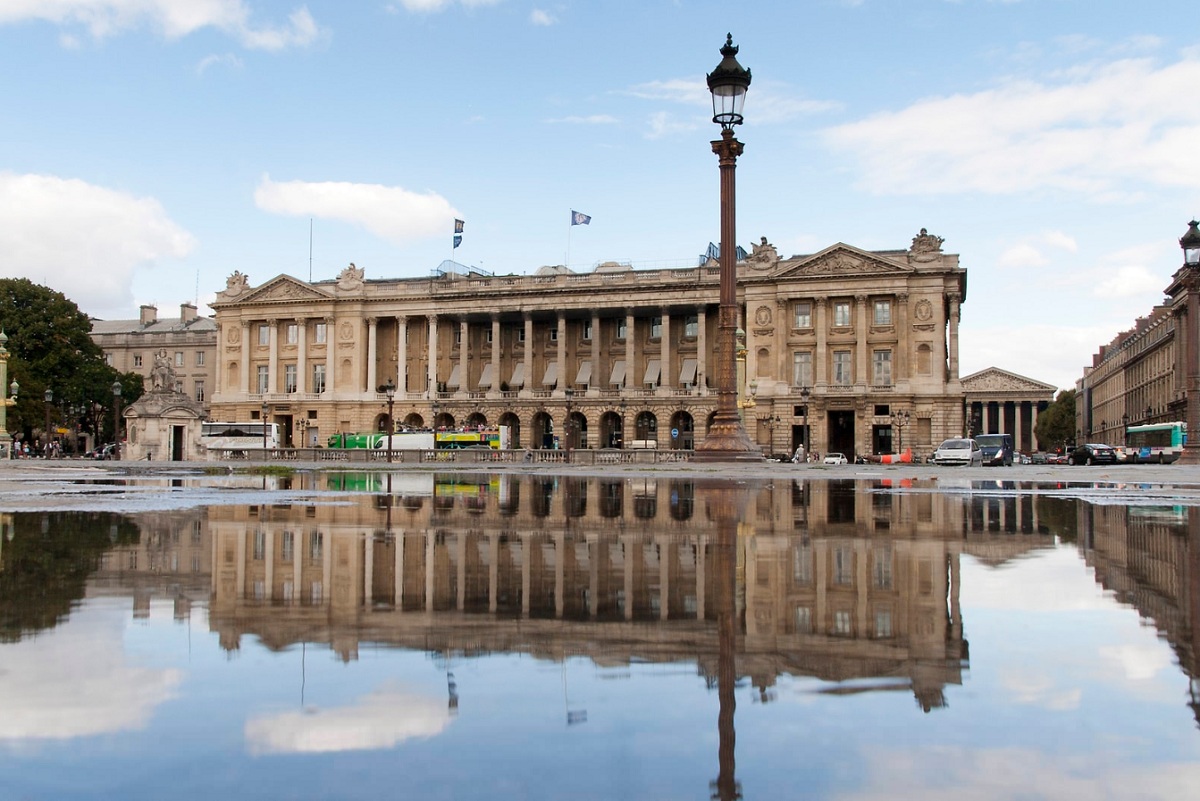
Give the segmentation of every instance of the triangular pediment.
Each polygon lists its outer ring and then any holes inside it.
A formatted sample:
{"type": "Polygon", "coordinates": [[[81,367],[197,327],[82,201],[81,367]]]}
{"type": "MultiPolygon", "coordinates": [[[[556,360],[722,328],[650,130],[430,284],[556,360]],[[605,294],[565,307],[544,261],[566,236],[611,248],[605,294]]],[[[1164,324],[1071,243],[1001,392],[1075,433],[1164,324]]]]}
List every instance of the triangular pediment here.
{"type": "Polygon", "coordinates": [[[908,265],[892,261],[877,254],[864,251],[842,243],[838,243],[815,254],[780,261],[775,278],[827,276],[854,276],[888,274],[904,274],[914,272],[908,265]]]}
{"type": "Polygon", "coordinates": [[[318,301],[332,300],[333,296],[287,275],[280,275],[239,298],[237,302],[244,303],[318,301]]]}
{"type": "Polygon", "coordinates": [[[960,384],[967,395],[974,393],[1019,392],[1029,394],[1044,394],[1052,397],[1059,389],[1053,385],[1030,378],[995,367],[991,367],[961,378],[960,384]]]}

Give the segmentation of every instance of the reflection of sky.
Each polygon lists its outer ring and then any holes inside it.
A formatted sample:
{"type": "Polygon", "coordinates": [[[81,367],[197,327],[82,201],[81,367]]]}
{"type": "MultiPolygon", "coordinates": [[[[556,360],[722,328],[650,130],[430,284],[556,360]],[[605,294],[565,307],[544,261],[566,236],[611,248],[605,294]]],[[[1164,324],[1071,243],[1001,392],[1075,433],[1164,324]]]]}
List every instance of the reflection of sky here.
{"type": "Polygon", "coordinates": [[[61,740],[144,728],[159,705],[176,695],[181,678],[180,670],[136,664],[123,648],[122,633],[130,618],[128,601],[109,601],[72,614],[73,621],[1,649],[0,666],[0,743],[20,744],[40,740],[61,740]]]}
{"type": "MultiPolygon", "coordinates": [[[[133,620],[129,600],[87,602],[59,627],[16,645],[0,646],[0,773],[12,798],[299,798],[612,799],[704,798],[718,771],[717,695],[692,662],[602,669],[581,656],[562,664],[521,654],[491,654],[446,660],[363,641],[349,663],[319,645],[273,652],[248,635],[232,654],[221,651],[200,607],[189,625],[172,620],[170,604],[154,604],[149,620],[133,620]],[[446,683],[452,670],[460,701],[452,713],[446,683]],[[568,726],[567,712],[583,710],[588,722],[568,726]]],[[[775,702],[765,704],[746,678],[737,691],[737,776],[748,799],[971,799],[1190,798],[1200,781],[1200,737],[1186,705],[1186,684],[1166,643],[1130,609],[1121,606],[1100,589],[1074,549],[1063,546],[992,568],[963,558],[961,604],[971,661],[960,686],[946,687],[947,707],[923,714],[908,690],[838,695],[819,693],[831,685],[807,677],[776,676],[775,702]]],[[[623,623],[597,627],[596,646],[621,634],[623,623]]]]}

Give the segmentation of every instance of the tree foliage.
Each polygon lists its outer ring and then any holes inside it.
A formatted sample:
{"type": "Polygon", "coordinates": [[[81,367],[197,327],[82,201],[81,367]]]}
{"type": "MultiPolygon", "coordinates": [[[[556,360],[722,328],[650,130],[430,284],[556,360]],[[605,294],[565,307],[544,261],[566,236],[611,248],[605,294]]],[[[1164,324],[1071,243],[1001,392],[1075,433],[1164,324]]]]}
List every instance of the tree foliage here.
{"type": "MultiPolygon", "coordinates": [[[[122,405],[132,402],[142,394],[142,380],[137,374],[122,374],[105,364],[101,349],[90,339],[91,321],[78,307],[62,293],[23,279],[0,279],[0,327],[8,337],[8,381],[19,381],[18,404],[8,410],[8,429],[28,437],[44,427],[46,411],[43,393],[48,389],[52,390],[51,424],[75,425],[68,412],[72,405],[91,408],[96,402],[109,411],[101,426],[103,435],[111,433],[112,384],[119,379],[122,386],[122,405]]],[[[78,418],[82,429],[90,429],[95,418],[89,413],[78,418]]],[[[4,386],[3,392],[6,397],[10,389],[4,386]]]]}
{"type": "Polygon", "coordinates": [[[1054,402],[1049,405],[1046,410],[1038,415],[1035,432],[1039,444],[1044,448],[1058,448],[1074,441],[1076,428],[1075,390],[1061,390],[1054,402]]]}

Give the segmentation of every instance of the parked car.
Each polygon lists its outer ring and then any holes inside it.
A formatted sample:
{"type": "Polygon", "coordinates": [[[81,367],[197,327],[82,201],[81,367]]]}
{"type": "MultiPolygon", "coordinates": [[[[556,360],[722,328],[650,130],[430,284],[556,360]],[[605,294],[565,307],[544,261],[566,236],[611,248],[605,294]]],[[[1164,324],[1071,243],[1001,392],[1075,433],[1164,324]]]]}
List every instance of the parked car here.
{"type": "Polygon", "coordinates": [[[1031,464],[1050,464],[1049,458],[1050,454],[1038,451],[1033,453],[1031,457],[1031,464]]]}
{"type": "Polygon", "coordinates": [[[823,464],[830,465],[844,465],[849,463],[845,455],[841,453],[827,453],[823,459],[823,464]]]}
{"type": "Polygon", "coordinates": [[[980,445],[976,440],[969,438],[956,438],[943,441],[934,454],[933,463],[939,465],[982,465],[983,459],[983,453],[980,445]]]}
{"type": "Polygon", "coordinates": [[[1067,455],[1067,464],[1074,465],[1114,464],[1118,461],[1115,449],[1109,445],[1096,443],[1088,443],[1079,446],[1067,455]]]}
{"type": "Polygon", "coordinates": [[[94,459],[99,460],[110,460],[114,458],[114,453],[116,446],[114,443],[110,443],[94,450],[91,454],[94,459]]]}

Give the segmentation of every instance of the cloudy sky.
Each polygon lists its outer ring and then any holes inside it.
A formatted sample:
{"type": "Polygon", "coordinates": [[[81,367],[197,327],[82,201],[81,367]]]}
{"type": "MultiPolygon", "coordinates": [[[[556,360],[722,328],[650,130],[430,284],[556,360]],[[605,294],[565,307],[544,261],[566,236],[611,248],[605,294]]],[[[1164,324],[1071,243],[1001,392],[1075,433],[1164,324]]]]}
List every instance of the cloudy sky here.
{"type": "Polygon", "coordinates": [[[962,339],[962,374],[995,365],[1064,387],[1072,385],[1098,346],[1151,310],[1182,260],[1177,241],[1200,210],[1200,56],[1193,3],[1172,0],[812,0],[736,3],[707,0],[367,0],[363,2],[222,0],[0,0],[0,276],[24,276],[64,292],[94,317],[131,318],[144,302],[173,317],[180,302],[207,302],[235,269],[259,283],[282,273],[323,280],[353,261],[369,278],[426,276],[448,258],[495,273],[525,273],[564,261],[581,272],[606,259],[648,268],[690,265],[719,234],[717,165],[708,142],[717,135],[704,79],[729,31],[753,74],[738,166],[738,238],[745,246],[765,235],[785,255],[813,252],[839,241],[867,249],[905,248],[922,226],[942,238],[970,272],[962,339]],[[453,218],[466,220],[462,247],[451,249],[453,218]],[[592,216],[590,226],[569,226],[572,208],[592,216]]]}

